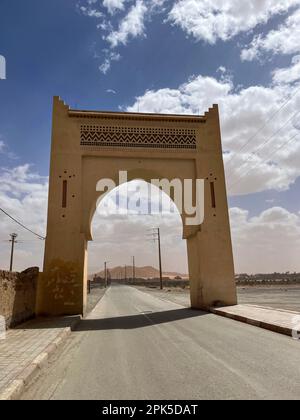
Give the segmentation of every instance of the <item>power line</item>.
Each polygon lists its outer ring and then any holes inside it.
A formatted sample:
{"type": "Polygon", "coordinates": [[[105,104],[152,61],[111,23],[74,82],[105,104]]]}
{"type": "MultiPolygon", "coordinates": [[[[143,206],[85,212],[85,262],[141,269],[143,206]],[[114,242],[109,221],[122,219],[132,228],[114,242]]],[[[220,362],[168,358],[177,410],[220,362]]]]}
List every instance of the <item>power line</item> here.
{"type": "Polygon", "coordinates": [[[278,113],[287,105],[296,94],[300,91],[300,86],[294,93],[290,94],[286,101],[279,107],[277,111],[275,111],[265,123],[251,136],[250,137],[242,147],[236,152],[234,154],[229,160],[227,163],[228,165],[233,161],[237,154],[238,153],[245,149],[246,146],[251,143],[252,140],[267,126],[269,122],[273,120],[278,113]]]}
{"type": "Polygon", "coordinates": [[[24,229],[31,233],[37,237],[41,240],[45,240],[46,238],[35,232],[30,229],[13,217],[11,215],[1,208],[0,207],[0,211],[1,211],[12,220],[24,229]]]}
{"type": "Polygon", "coordinates": [[[297,133],[285,142],[275,150],[271,154],[269,157],[262,162],[258,162],[255,166],[251,168],[234,183],[229,187],[230,190],[235,186],[239,184],[243,179],[245,177],[253,170],[258,166],[264,163],[269,161],[271,157],[272,157],[278,152],[288,145],[289,144],[294,141],[295,138],[300,135],[300,133],[297,133]]]}
{"type": "Polygon", "coordinates": [[[257,155],[258,151],[260,150],[273,138],[291,121],[300,113],[300,111],[296,111],[283,125],[270,136],[260,145],[258,147],[256,150],[257,151],[252,152],[251,154],[246,160],[239,168],[240,169],[248,163],[253,155],[257,155]]]}
{"type": "Polygon", "coordinates": [[[273,152],[270,156],[262,162],[258,162],[255,166],[251,168],[243,175],[233,184],[228,188],[230,189],[232,188],[241,182],[245,176],[246,176],[253,170],[260,165],[264,163],[269,161],[271,157],[273,157],[277,152],[281,150],[286,146],[292,142],[299,134],[300,133],[298,133],[294,135],[294,136],[284,143],[273,152]]]}
{"type": "MultiPolygon", "coordinates": [[[[40,239],[27,240],[27,239],[24,240],[23,238],[20,242],[19,240],[18,243],[40,243],[40,239]]],[[[9,240],[0,240],[0,243],[5,243],[10,242],[9,240]]]]}

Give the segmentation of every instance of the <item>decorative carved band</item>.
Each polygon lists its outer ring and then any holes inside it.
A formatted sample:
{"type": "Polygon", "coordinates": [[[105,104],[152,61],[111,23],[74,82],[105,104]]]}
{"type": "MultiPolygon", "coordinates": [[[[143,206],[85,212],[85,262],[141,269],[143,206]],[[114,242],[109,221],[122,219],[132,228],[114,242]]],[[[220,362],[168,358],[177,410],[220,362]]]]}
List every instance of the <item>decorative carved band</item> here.
{"type": "Polygon", "coordinates": [[[153,128],[123,127],[100,126],[88,125],[81,125],[81,146],[109,146],[126,147],[163,148],[186,149],[196,149],[196,131],[192,129],[153,128]]]}

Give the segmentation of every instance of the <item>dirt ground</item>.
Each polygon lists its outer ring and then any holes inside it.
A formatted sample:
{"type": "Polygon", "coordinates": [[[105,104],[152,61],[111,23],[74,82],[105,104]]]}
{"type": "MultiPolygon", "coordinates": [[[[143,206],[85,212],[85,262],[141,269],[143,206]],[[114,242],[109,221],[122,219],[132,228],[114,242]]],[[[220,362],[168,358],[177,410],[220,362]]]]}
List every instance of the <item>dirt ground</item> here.
{"type": "Polygon", "coordinates": [[[90,294],[88,294],[87,299],[87,305],[86,312],[87,314],[91,312],[97,304],[101,298],[102,298],[106,291],[106,289],[102,288],[92,288],[90,294]]]}
{"type": "MultiPolygon", "coordinates": [[[[295,285],[277,286],[271,285],[273,286],[238,286],[238,303],[243,304],[252,304],[280,309],[290,310],[300,312],[300,285],[295,285]]],[[[162,292],[158,289],[143,287],[137,287],[140,289],[157,295],[161,298],[173,301],[184,306],[189,306],[190,303],[189,298],[189,290],[177,288],[165,288],[162,292]]]]}

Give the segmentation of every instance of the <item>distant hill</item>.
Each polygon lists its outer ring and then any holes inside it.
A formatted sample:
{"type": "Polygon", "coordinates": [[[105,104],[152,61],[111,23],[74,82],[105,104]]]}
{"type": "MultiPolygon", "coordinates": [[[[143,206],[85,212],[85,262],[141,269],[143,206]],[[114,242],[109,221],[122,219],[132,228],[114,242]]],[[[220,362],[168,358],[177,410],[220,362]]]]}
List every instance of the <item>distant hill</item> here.
{"type": "MultiPolygon", "coordinates": [[[[146,278],[144,279],[153,278],[159,278],[159,270],[151,266],[147,266],[143,267],[135,267],[135,274],[136,278],[146,278]]],[[[117,266],[119,267],[110,268],[108,269],[110,274],[111,278],[115,279],[124,278],[125,274],[125,270],[124,266],[117,266]]],[[[176,272],[164,272],[163,275],[164,277],[168,277],[173,280],[176,277],[180,277],[183,279],[187,279],[189,275],[185,274],[181,274],[176,272]]],[[[105,274],[103,269],[103,271],[90,275],[88,278],[93,279],[96,274],[96,276],[104,278],[105,274]]],[[[132,267],[127,265],[127,278],[132,278],[133,274],[132,273],[132,267]]]]}

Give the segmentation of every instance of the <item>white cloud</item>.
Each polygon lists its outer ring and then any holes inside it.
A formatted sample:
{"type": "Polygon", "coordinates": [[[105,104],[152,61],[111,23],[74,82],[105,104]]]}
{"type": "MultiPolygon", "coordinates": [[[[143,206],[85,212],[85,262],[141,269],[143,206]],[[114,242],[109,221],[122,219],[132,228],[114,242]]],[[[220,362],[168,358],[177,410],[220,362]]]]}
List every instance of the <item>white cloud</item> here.
{"type": "MultiPolygon", "coordinates": [[[[80,6],[79,9],[85,16],[98,19],[97,28],[106,34],[101,37],[108,43],[111,50],[116,48],[121,45],[126,45],[130,40],[141,36],[145,36],[145,28],[144,23],[147,11],[151,14],[157,3],[155,0],[151,0],[151,4],[148,4],[149,8],[146,5],[145,0],[139,0],[126,11],[126,14],[118,19],[118,26],[115,30],[111,17],[107,17],[107,14],[103,14],[100,10],[95,8],[96,0],[88,0],[86,4],[80,6]]],[[[119,53],[112,51],[106,48],[101,51],[104,53],[104,60],[99,66],[100,72],[106,75],[110,69],[113,61],[119,61],[121,57],[119,53]]],[[[125,0],[104,0],[103,6],[108,9],[109,14],[114,15],[117,10],[123,10],[124,8],[125,0]]],[[[100,58],[98,53],[94,52],[94,58],[99,59],[100,58]]],[[[159,0],[160,4],[163,0],[159,0]]],[[[93,49],[96,48],[94,44],[93,49]]]]}
{"type": "Polygon", "coordinates": [[[188,35],[192,36],[197,40],[203,40],[213,45],[219,39],[226,41],[238,34],[242,32],[246,32],[256,27],[257,25],[268,22],[271,17],[288,11],[290,7],[300,4],[300,0],[250,0],[241,2],[240,0],[180,0],[175,2],[168,16],[169,21],[183,29],[188,35]]]}
{"type": "Polygon", "coordinates": [[[228,152],[225,156],[225,162],[234,159],[226,166],[231,194],[245,194],[264,191],[269,189],[284,190],[290,186],[300,174],[300,139],[292,141],[280,150],[279,148],[291,138],[300,132],[296,116],[290,119],[300,107],[300,90],[278,114],[275,118],[256,135],[257,132],[266,122],[282,105],[288,96],[296,93],[298,86],[283,85],[276,85],[269,87],[253,86],[236,91],[232,82],[222,78],[218,80],[211,77],[199,76],[191,79],[186,83],[175,89],[166,88],[155,91],[146,91],[144,95],[138,98],[132,106],[127,107],[127,111],[138,112],[170,113],[181,114],[197,114],[202,113],[214,103],[219,103],[222,123],[223,143],[224,151],[228,152]],[[243,145],[253,136],[254,137],[246,148],[242,149],[243,145]],[[282,130],[278,131],[289,119],[290,121],[282,130]],[[277,136],[271,137],[277,131],[277,136]],[[268,156],[273,157],[268,161],[268,156]],[[258,154],[253,154],[254,150],[258,154]]]}
{"type": "Polygon", "coordinates": [[[113,52],[104,52],[106,53],[106,57],[104,61],[99,67],[100,72],[104,74],[105,75],[109,71],[111,67],[111,63],[115,61],[119,61],[121,58],[120,54],[113,52]]]}
{"type": "MultiPolygon", "coordinates": [[[[2,169],[0,176],[0,207],[31,229],[44,236],[46,229],[47,197],[48,193],[48,183],[46,178],[32,172],[30,165],[24,165],[9,169],[2,169]]],[[[16,224],[1,212],[0,217],[0,229],[2,241],[0,244],[0,268],[8,268],[10,251],[8,239],[10,233],[14,232],[18,233],[19,244],[16,245],[15,269],[22,270],[30,266],[42,266],[44,243],[16,224]]]]}
{"type": "Polygon", "coordinates": [[[141,0],[137,0],[136,5],[132,6],[127,15],[120,22],[118,30],[111,32],[106,38],[106,39],[113,49],[121,44],[125,46],[130,38],[135,38],[139,36],[144,36],[144,21],[147,10],[145,3],[141,0]]]}
{"type": "Polygon", "coordinates": [[[111,62],[107,57],[105,60],[99,67],[100,72],[104,74],[104,75],[110,70],[111,66],[111,62]]]}
{"type": "Polygon", "coordinates": [[[292,83],[299,80],[300,78],[300,55],[298,55],[293,58],[291,66],[286,68],[277,69],[273,71],[273,82],[276,84],[287,84],[292,83]]]}
{"type": "MultiPolygon", "coordinates": [[[[106,41],[110,49],[114,50],[118,47],[127,45],[132,40],[137,38],[146,36],[145,20],[150,20],[153,15],[159,13],[164,13],[165,9],[163,6],[166,0],[138,0],[132,5],[133,1],[117,0],[104,0],[102,5],[105,10],[97,8],[97,0],[82,0],[78,7],[81,13],[86,16],[92,18],[98,18],[96,28],[102,32],[102,40],[106,41]],[[119,12],[123,10],[125,14],[119,12]]],[[[105,75],[111,69],[112,61],[119,61],[112,58],[113,54],[106,48],[102,50],[105,54],[105,59],[98,68],[105,75]]],[[[99,54],[94,52],[94,58],[99,60],[99,54]]],[[[115,53],[116,56],[120,57],[120,55],[115,53]]]]}
{"type": "Polygon", "coordinates": [[[299,41],[300,37],[300,9],[297,9],[293,14],[286,19],[284,23],[280,25],[277,29],[271,31],[264,36],[261,34],[255,36],[250,45],[242,50],[241,55],[241,59],[245,61],[251,61],[260,58],[264,53],[281,54],[292,54],[300,52],[300,45],[299,41]]]}
{"type": "Polygon", "coordinates": [[[4,155],[7,158],[11,160],[15,160],[18,159],[18,158],[15,153],[11,152],[5,141],[3,139],[3,135],[2,137],[0,133],[0,154],[4,155]]]}
{"type": "MultiPolygon", "coordinates": [[[[276,30],[270,31],[265,37],[261,34],[255,36],[251,44],[242,50],[241,55],[242,60],[252,60],[259,57],[263,51],[271,51],[277,53],[292,53],[299,52],[299,31],[300,9],[294,10],[300,4],[300,0],[251,0],[242,3],[238,0],[187,0],[179,0],[173,3],[171,10],[167,11],[164,0],[138,0],[133,4],[124,0],[103,0],[101,9],[97,6],[98,0],[82,0],[79,9],[83,15],[98,19],[97,28],[102,31],[102,39],[106,41],[111,49],[115,49],[120,46],[127,45],[130,40],[146,36],[146,23],[157,13],[167,16],[164,23],[168,22],[179,27],[196,40],[214,44],[219,40],[227,41],[240,33],[248,32],[267,22],[273,17],[281,14],[285,15],[292,9],[292,15],[276,30]],[[121,13],[116,16],[116,12],[125,11],[121,13]]],[[[111,69],[111,61],[108,57],[100,66],[100,70],[104,75],[111,69]]],[[[224,70],[221,66],[220,71],[224,70]]]]}
{"type": "Polygon", "coordinates": [[[230,209],[233,243],[236,265],[236,272],[260,273],[269,272],[273,272],[300,271],[300,262],[298,252],[300,244],[300,218],[299,214],[292,213],[281,207],[275,207],[262,212],[258,217],[249,217],[248,211],[238,208],[234,208],[230,209]]]}
{"type": "Polygon", "coordinates": [[[149,265],[158,266],[157,244],[150,240],[151,229],[155,227],[161,227],[162,248],[165,250],[172,249],[172,252],[163,251],[163,263],[164,271],[170,271],[187,272],[187,254],[186,243],[182,238],[182,220],[177,210],[170,212],[170,198],[163,193],[161,194],[155,186],[151,190],[151,201],[154,211],[151,215],[147,215],[149,192],[147,183],[136,180],[118,187],[121,215],[115,212],[115,189],[101,201],[93,220],[92,228],[94,240],[89,246],[89,272],[95,272],[103,268],[99,264],[99,252],[103,261],[110,261],[111,266],[130,264],[132,255],[136,256],[136,264],[140,266],[149,265]],[[134,205],[129,204],[128,215],[123,212],[124,208],[121,197],[125,195],[127,188],[131,204],[135,201],[134,197],[140,199],[139,207],[143,211],[139,216],[134,205]],[[160,196],[163,212],[158,215],[160,196]]]}
{"type": "Polygon", "coordinates": [[[86,16],[94,18],[99,18],[103,16],[103,14],[98,10],[83,6],[81,6],[80,9],[82,13],[86,16]]]}
{"type": "Polygon", "coordinates": [[[178,215],[128,216],[130,217],[114,216],[109,216],[105,217],[96,215],[93,221],[93,229],[95,241],[89,244],[89,272],[95,272],[102,268],[102,261],[110,261],[110,266],[125,265],[131,264],[131,257],[135,254],[137,266],[142,266],[151,265],[158,268],[158,259],[157,244],[149,240],[149,234],[154,227],[160,227],[161,231],[163,267],[163,271],[177,271],[183,273],[187,273],[187,253],[186,242],[182,238],[182,226],[181,217],[178,215]],[[101,254],[101,261],[98,259],[101,254]]]}
{"type": "Polygon", "coordinates": [[[107,8],[107,9],[110,14],[114,14],[117,11],[124,10],[124,6],[125,0],[103,0],[103,6],[107,8]]]}
{"type": "Polygon", "coordinates": [[[225,66],[221,66],[217,69],[217,73],[226,74],[227,70],[225,66]]]}

